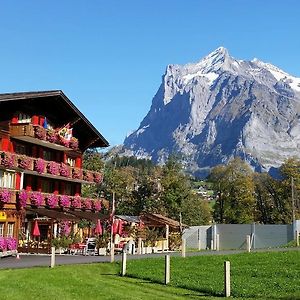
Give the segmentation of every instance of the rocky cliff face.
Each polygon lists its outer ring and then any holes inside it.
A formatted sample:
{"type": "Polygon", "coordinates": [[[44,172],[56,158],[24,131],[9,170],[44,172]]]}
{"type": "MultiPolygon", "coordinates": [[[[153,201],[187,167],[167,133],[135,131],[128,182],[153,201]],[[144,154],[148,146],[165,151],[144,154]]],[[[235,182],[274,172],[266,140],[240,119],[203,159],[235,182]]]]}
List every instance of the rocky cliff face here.
{"type": "Polygon", "coordinates": [[[181,153],[189,170],[194,173],[202,173],[209,168],[218,164],[225,163],[234,156],[239,156],[247,161],[257,170],[268,170],[272,167],[278,167],[287,158],[293,156],[300,157],[300,79],[292,76],[274,66],[255,59],[251,61],[238,60],[231,57],[225,48],[220,47],[196,64],[178,65],[168,65],[162,83],[153,99],[151,108],[137,130],[125,139],[124,144],[125,151],[140,157],[147,157],[157,162],[164,162],[168,155],[172,153],[181,153]]]}

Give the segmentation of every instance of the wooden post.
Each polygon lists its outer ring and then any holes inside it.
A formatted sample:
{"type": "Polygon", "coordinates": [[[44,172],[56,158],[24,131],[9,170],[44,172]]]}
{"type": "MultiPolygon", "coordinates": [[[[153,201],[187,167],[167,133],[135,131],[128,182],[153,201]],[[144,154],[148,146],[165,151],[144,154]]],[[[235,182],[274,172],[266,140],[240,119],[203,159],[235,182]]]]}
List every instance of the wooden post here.
{"type": "Polygon", "coordinates": [[[170,281],[170,255],[168,254],[166,255],[165,256],[165,285],[167,285],[170,281]]]}
{"type": "Polygon", "coordinates": [[[121,276],[125,276],[126,274],[126,260],[127,256],[126,251],[123,251],[122,254],[122,265],[121,276]]]}
{"type": "Polygon", "coordinates": [[[246,237],[246,251],[249,252],[251,251],[251,237],[252,236],[248,235],[246,237]]]}
{"type": "Polygon", "coordinates": [[[216,234],[216,248],[215,246],[216,249],[214,250],[219,251],[220,249],[220,235],[218,234],[216,234]]]}
{"type": "Polygon", "coordinates": [[[51,247],[51,260],[50,267],[53,268],[54,268],[55,264],[55,247],[51,247]]]}
{"type": "Polygon", "coordinates": [[[141,255],[142,253],[142,238],[138,238],[138,247],[137,254],[141,255]]]}
{"type": "Polygon", "coordinates": [[[230,281],[230,261],[225,261],[224,264],[224,291],[225,297],[230,297],[231,292],[230,281]]]}
{"type": "Polygon", "coordinates": [[[299,233],[296,229],[296,244],[298,248],[299,246],[299,233]]]}
{"type": "Polygon", "coordinates": [[[186,257],[186,239],[182,239],[182,257],[186,257]]]}
{"type": "Polygon", "coordinates": [[[199,228],[198,230],[198,249],[200,252],[201,248],[201,232],[199,228]]]}

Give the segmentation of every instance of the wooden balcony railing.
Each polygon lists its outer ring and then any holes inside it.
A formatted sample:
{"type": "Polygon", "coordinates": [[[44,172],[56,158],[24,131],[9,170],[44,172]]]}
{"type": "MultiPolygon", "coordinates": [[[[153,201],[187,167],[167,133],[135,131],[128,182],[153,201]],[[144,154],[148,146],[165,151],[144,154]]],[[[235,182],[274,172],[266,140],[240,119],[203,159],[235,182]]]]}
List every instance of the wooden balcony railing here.
{"type": "Polygon", "coordinates": [[[71,181],[80,181],[84,183],[101,183],[103,179],[102,173],[69,166],[63,162],[59,163],[52,161],[47,161],[40,158],[34,158],[24,155],[15,154],[10,152],[0,151],[0,166],[7,168],[18,170],[24,170],[24,172],[33,172],[33,174],[49,177],[50,176],[54,176],[55,178],[68,180],[71,181]]]}

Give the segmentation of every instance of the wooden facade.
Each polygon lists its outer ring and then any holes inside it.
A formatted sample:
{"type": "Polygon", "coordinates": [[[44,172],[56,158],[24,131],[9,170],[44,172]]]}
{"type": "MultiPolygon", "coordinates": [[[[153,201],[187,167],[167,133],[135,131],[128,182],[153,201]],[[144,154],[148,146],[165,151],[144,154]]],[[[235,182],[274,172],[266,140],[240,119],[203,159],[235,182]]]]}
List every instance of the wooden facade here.
{"type": "Polygon", "coordinates": [[[37,240],[32,234],[34,220],[38,220],[40,232],[38,241],[41,245],[45,245],[45,251],[49,251],[50,241],[55,233],[55,224],[65,216],[65,220],[76,222],[79,218],[72,214],[67,215],[66,211],[88,212],[96,217],[104,203],[104,199],[85,199],[81,197],[81,187],[82,183],[96,184],[101,182],[103,177],[101,173],[82,169],[82,160],[83,152],[89,148],[108,147],[108,142],[65,95],[62,91],[47,91],[45,92],[36,92],[5,94],[0,94],[0,238],[14,238],[21,248],[25,244],[37,240]]]}

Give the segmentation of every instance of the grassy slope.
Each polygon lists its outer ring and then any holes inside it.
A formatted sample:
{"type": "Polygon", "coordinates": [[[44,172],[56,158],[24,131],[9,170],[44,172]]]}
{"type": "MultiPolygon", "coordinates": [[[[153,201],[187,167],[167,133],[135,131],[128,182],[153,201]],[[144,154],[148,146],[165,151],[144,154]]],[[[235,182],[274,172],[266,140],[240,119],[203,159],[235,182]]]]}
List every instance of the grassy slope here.
{"type": "MultiPolygon", "coordinates": [[[[241,254],[228,256],[203,256],[184,258],[177,257],[171,259],[171,285],[197,291],[208,295],[221,296],[223,291],[223,263],[225,259],[231,261],[232,296],[244,298],[265,299],[300,299],[300,278],[299,274],[300,270],[300,252],[296,251],[290,252],[241,254]]],[[[163,277],[164,259],[148,259],[140,261],[130,261],[128,264],[128,275],[153,281],[154,282],[163,282],[163,277]]]]}

